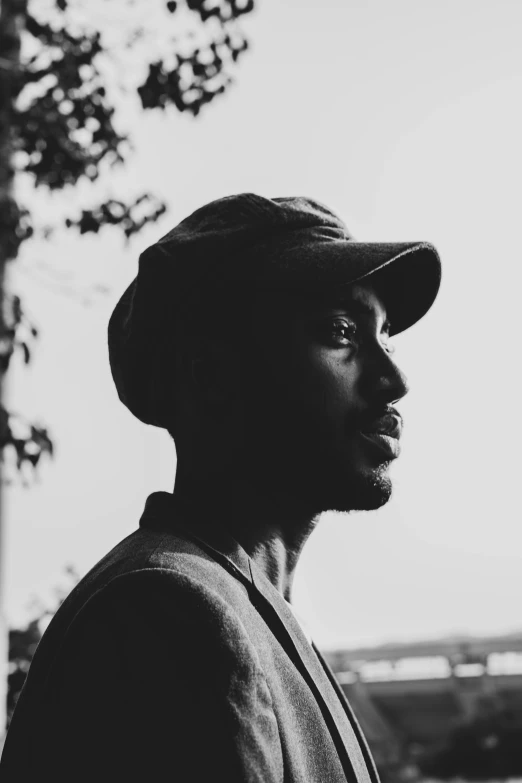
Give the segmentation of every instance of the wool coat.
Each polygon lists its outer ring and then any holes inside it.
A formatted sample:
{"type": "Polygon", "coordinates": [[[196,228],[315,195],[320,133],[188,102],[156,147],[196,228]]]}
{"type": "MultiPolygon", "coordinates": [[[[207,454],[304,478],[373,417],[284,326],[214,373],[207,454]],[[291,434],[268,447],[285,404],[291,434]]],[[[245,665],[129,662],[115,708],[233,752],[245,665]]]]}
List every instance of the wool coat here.
{"type": "Polygon", "coordinates": [[[187,519],[173,513],[172,494],[156,492],[148,498],[139,528],[108,553],[73,590],[51,621],[37,649],[9,729],[0,766],[1,783],[41,780],[57,783],[135,781],[257,783],[378,783],[377,774],[362,732],[336,680],[317,649],[310,644],[288,604],[242,548],[225,531],[209,523],[195,533],[187,519]]]}

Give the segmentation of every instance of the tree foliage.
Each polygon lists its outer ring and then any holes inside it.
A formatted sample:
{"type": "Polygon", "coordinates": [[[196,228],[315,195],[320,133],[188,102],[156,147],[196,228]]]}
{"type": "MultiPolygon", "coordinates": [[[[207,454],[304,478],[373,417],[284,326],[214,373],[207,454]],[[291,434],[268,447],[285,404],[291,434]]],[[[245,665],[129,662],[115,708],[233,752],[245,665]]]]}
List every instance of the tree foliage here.
{"type": "MultiPolygon", "coordinates": [[[[48,239],[60,228],[95,233],[107,225],[120,229],[127,240],[166,211],[166,205],[155,194],[143,193],[129,199],[110,192],[101,203],[87,204],[76,214],[66,214],[52,225],[40,225],[28,206],[17,203],[9,182],[24,177],[37,189],[58,192],[73,188],[80,182],[95,182],[115,167],[128,165],[132,157],[132,137],[119,117],[120,93],[134,94],[140,108],[147,111],[173,109],[195,116],[231,86],[235,64],[249,45],[239,26],[239,18],[253,11],[254,0],[151,0],[146,4],[133,0],[113,0],[111,4],[79,0],[3,0],[0,29],[0,264],[16,258],[23,243],[31,238],[48,239]],[[118,53],[105,35],[110,25],[96,24],[96,13],[101,14],[118,6],[125,37],[118,53]],[[118,55],[125,55],[136,66],[122,88],[109,65],[118,55]],[[158,48],[155,30],[148,29],[147,16],[140,15],[140,8],[149,15],[153,10],[164,14],[163,46],[158,48]],[[23,20],[21,49],[13,17],[23,20]]],[[[36,330],[27,326],[20,298],[5,296],[2,309],[5,324],[0,335],[0,372],[5,373],[12,357],[18,349],[28,363],[36,330]]],[[[19,467],[25,463],[36,465],[43,453],[52,453],[52,446],[45,428],[28,424],[25,434],[15,433],[17,418],[3,408],[0,413],[0,449],[12,446],[19,467]]]]}
{"type": "Polygon", "coordinates": [[[7,724],[8,726],[27,675],[36,649],[45,629],[45,626],[63,602],[70,590],[79,580],[79,576],[73,566],[67,566],[65,570],[68,582],[68,586],[57,590],[54,606],[48,607],[38,604],[35,608],[34,616],[24,625],[10,630],[8,648],[9,656],[7,707],[7,724]]]}

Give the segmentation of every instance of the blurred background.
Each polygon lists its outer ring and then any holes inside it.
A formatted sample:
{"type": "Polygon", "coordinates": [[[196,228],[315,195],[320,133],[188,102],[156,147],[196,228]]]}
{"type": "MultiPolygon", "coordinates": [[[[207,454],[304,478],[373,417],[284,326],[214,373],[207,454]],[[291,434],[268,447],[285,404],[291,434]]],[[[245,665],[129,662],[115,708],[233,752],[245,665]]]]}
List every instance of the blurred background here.
{"type": "Polygon", "coordinates": [[[138,423],[118,401],[108,366],[105,327],[116,301],[136,273],[139,252],[200,205],[227,194],[251,190],[265,196],[306,195],[324,202],[344,218],[350,230],[360,240],[429,240],[438,247],[443,263],[443,284],[436,305],[415,328],[396,338],[396,357],[410,379],[411,391],[401,405],[405,426],[403,453],[393,470],[395,492],[388,506],[376,512],[325,516],[305,550],[295,586],[294,603],[318,645],[326,651],[366,730],[385,781],[454,778],[507,780],[522,774],[522,654],[520,492],[519,337],[522,92],[522,6],[518,0],[258,0],[179,0],[29,0],[3,0],[0,23],[0,268],[5,271],[0,337],[3,376],[1,526],[2,661],[9,659],[8,713],[12,709],[42,629],[68,590],[107,550],[136,528],[148,493],[173,488],[176,456],[167,433],[138,423]]]}

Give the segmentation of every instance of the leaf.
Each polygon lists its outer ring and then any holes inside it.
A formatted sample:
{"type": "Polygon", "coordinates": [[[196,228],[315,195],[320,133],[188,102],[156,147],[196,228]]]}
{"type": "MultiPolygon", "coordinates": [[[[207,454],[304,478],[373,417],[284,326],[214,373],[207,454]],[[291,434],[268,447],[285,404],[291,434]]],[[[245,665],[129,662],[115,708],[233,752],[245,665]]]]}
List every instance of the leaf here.
{"type": "Polygon", "coordinates": [[[35,453],[27,454],[25,458],[26,460],[32,464],[33,468],[37,466],[41,456],[42,452],[37,452],[35,453]]]}
{"type": "Polygon", "coordinates": [[[148,193],[138,196],[133,202],[127,203],[114,199],[110,199],[89,210],[83,210],[80,216],[75,219],[69,218],[65,221],[68,227],[76,227],[81,234],[90,233],[97,233],[105,225],[120,226],[126,238],[141,230],[146,224],[154,222],[166,211],[166,205],[148,193]]]}

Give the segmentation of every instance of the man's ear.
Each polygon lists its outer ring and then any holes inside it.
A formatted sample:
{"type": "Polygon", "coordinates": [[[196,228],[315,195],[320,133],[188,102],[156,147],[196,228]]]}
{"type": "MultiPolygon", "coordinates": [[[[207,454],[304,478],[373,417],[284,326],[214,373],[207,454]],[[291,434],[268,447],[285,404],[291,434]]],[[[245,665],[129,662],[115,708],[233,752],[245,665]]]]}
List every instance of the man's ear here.
{"type": "Polygon", "coordinates": [[[186,358],[186,371],[188,370],[191,385],[194,392],[198,397],[211,405],[221,405],[231,400],[237,395],[239,375],[238,376],[239,365],[237,352],[231,344],[219,339],[198,339],[191,342],[186,358]]]}

